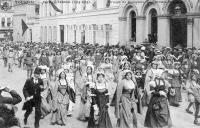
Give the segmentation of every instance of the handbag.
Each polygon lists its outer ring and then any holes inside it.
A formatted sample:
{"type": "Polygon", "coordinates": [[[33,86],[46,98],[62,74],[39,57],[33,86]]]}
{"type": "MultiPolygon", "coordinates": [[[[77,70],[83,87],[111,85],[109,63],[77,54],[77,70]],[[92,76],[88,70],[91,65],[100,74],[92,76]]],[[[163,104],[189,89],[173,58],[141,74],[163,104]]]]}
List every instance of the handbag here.
{"type": "Polygon", "coordinates": [[[172,96],[175,96],[176,92],[174,88],[170,88],[169,94],[172,96]]]}
{"type": "Polygon", "coordinates": [[[160,103],[158,100],[153,104],[153,109],[155,110],[159,110],[161,108],[160,103]]]}

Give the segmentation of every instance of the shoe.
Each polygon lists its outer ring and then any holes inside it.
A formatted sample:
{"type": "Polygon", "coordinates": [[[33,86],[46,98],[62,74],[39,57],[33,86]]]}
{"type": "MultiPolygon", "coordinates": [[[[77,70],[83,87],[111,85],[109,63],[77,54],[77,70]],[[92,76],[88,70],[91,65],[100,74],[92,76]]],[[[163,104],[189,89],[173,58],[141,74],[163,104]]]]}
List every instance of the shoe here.
{"type": "Polygon", "coordinates": [[[186,112],[190,114],[193,114],[193,112],[188,109],[186,109],[186,112]]]}
{"type": "Polygon", "coordinates": [[[195,120],[194,123],[195,125],[200,126],[200,122],[199,124],[198,120],[195,120]]]}

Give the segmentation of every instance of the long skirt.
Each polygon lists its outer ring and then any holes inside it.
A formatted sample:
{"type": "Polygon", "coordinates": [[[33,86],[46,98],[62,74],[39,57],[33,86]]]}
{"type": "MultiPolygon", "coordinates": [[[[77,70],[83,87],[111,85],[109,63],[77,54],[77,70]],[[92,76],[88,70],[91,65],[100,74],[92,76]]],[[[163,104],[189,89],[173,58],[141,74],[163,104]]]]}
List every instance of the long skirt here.
{"type": "Polygon", "coordinates": [[[65,124],[67,116],[67,109],[68,105],[62,104],[57,104],[57,110],[53,112],[51,120],[52,123],[57,123],[55,124],[61,125],[65,124]]]}
{"type": "Polygon", "coordinates": [[[80,107],[79,111],[80,109],[78,119],[82,121],[86,121],[87,119],[88,117],[89,119],[90,114],[91,102],[88,98],[86,101],[86,103],[84,103],[81,99],[80,104],[79,109],[80,107]]]}
{"type": "Polygon", "coordinates": [[[157,96],[153,95],[150,101],[146,115],[144,126],[150,128],[161,128],[167,126],[171,126],[172,124],[170,115],[168,102],[166,97],[157,96]]]}
{"type": "Polygon", "coordinates": [[[137,107],[136,103],[131,102],[130,98],[126,98],[128,97],[122,95],[121,99],[121,103],[119,107],[120,116],[120,120],[119,118],[117,123],[119,124],[117,124],[119,128],[137,128],[137,121],[136,114],[135,114],[137,111],[137,107]]]}
{"type": "Polygon", "coordinates": [[[177,103],[181,102],[182,100],[181,91],[181,87],[173,87],[174,90],[175,88],[175,95],[173,96],[169,94],[169,102],[170,104],[177,103]]]}

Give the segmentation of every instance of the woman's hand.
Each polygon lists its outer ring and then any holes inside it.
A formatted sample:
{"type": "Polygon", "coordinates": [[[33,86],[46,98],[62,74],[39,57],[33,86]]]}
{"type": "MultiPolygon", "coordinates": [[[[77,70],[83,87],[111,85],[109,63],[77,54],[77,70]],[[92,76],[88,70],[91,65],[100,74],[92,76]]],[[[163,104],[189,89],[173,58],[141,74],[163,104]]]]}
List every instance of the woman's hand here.
{"type": "Polygon", "coordinates": [[[159,91],[159,94],[163,96],[167,97],[166,93],[163,91],[159,91]]]}

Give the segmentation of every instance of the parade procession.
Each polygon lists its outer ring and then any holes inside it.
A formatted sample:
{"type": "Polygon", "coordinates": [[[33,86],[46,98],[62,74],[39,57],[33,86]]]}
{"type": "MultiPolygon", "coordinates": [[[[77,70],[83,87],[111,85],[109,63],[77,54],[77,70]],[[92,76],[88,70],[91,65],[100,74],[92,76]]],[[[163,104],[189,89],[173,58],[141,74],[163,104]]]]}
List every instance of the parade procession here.
{"type": "Polygon", "coordinates": [[[0,87],[0,128],[200,128],[200,17],[200,0],[106,0],[62,0],[58,1],[48,0],[28,1],[22,0],[2,0],[0,4],[0,87]]]}

